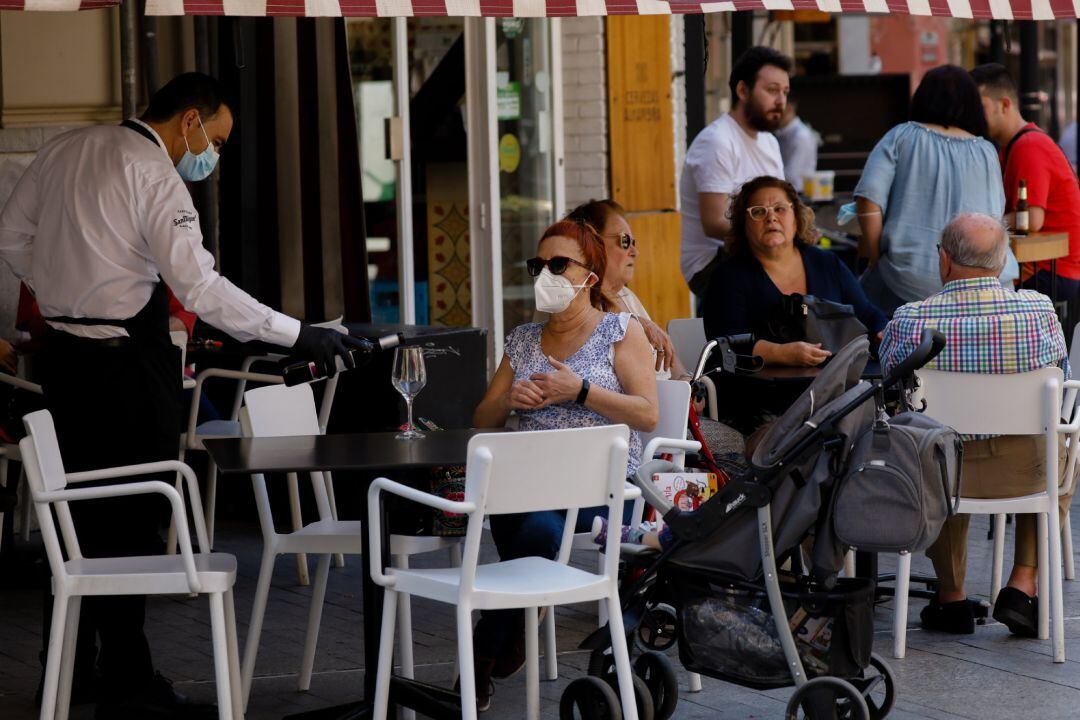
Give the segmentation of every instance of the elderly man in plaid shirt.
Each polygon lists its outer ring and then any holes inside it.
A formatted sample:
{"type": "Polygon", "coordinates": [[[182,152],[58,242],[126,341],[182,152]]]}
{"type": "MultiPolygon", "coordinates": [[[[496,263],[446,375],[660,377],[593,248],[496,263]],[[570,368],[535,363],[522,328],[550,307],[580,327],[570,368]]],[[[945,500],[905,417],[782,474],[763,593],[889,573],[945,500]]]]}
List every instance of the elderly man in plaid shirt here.
{"type": "MultiPolygon", "coordinates": [[[[899,307],[884,332],[879,352],[884,370],[898,365],[918,344],[923,329],[932,328],[943,332],[948,341],[943,351],[929,366],[942,371],[1002,374],[1025,372],[1053,365],[1063,368],[1068,378],[1067,350],[1061,326],[1050,299],[1034,291],[1005,289],[997,279],[1005,263],[1008,235],[1001,221],[983,215],[967,214],[956,217],[944,230],[939,245],[939,269],[944,288],[926,300],[899,307]]],[[[986,498],[1018,496],[1040,491],[1044,486],[1045,439],[1041,436],[1002,436],[964,441],[963,495],[986,498]]],[[[940,582],[938,594],[920,614],[923,628],[958,634],[974,633],[974,617],[965,593],[966,543],[970,515],[958,515],[947,520],[935,544],[927,550],[940,582]]],[[[994,618],[1007,625],[1013,634],[1034,637],[1037,633],[1037,540],[1035,515],[1022,515],[1017,518],[1014,566],[1006,588],[1000,592],[993,611],[994,618]]],[[[1072,497],[1060,497],[1060,512],[1063,520],[1072,497]]],[[[1060,467],[1066,469],[1062,444],[1060,467]]]]}

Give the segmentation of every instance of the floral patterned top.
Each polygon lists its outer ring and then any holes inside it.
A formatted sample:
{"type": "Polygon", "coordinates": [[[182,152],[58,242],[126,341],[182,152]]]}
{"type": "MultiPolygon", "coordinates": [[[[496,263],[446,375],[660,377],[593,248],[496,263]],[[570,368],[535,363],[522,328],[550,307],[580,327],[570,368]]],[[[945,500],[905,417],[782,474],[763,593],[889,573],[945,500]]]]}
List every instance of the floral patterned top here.
{"type": "MultiPolygon", "coordinates": [[[[614,364],[614,344],[622,340],[631,317],[629,313],[606,313],[580,349],[564,361],[578,376],[589,380],[591,385],[622,393],[623,389],[616,375],[614,364]]],[[[555,368],[549,363],[539,341],[544,323],[528,323],[515,328],[505,340],[505,354],[514,372],[514,381],[527,380],[532,374],[554,372],[555,368]]],[[[582,405],[570,401],[533,410],[517,410],[520,430],[543,430],[610,425],[610,420],[582,405]]],[[[632,475],[641,462],[642,446],[640,434],[632,429],[630,433],[627,476],[632,475]]]]}

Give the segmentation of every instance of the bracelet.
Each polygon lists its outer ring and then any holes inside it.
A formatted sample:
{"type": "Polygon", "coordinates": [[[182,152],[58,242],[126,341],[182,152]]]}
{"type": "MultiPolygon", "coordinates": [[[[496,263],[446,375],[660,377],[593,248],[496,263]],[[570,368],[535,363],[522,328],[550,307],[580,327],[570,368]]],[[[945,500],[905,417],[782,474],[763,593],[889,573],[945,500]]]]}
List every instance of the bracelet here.
{"type": "Polygon", "coordinates": [[[584,405],[586,401],[590,388],[590,384],[588,380],[583,378],[582,381],[582,386],[576,398],[575,402],[580,405],[584,405]]]}

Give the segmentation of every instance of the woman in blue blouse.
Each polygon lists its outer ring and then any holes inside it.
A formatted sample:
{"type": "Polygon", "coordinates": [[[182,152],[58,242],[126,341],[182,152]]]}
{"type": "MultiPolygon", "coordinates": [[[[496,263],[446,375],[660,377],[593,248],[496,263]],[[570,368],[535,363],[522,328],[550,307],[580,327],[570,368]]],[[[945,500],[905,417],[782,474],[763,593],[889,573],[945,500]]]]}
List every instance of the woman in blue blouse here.
{"type": "Polygon", "coordinates": [[[876,336],[884,327],[888,319],[867,298],[853,274],[834,253],[814,247],[817,237],[813,212],[801,202],[794,188],[784,180],[763,176],[747,182],[732,201],[728,213],[733,228],[724,245],[729,257],[718,266],[711,279],[703,310],[706,333],[709,338],[752,331],[757,339],[752,351],[770,365],[815,366],[827,359],[830,353],[819,346],[804,342],[777,343],[770,339],[767,325],[782,297],[795,293],[852,305],[860,321],[876,336]]]}
{"type": "MultiPolygon", "coordinates": [[[[873,149],[854,192],[862,235],[861,252],[869,261],[869,268],[860,280],[868,297],[890,315],[901,304],[925,299],[940,290],[937,244],[944,227],[959,214],[976,212],[1000,219],[1004,213],[1005,201],[998,153],[992,144],[981,137],[988,131],[977,86],[966,70],[955,66],[941,66],[926,73],[912,99],[911,120],[891,129],[873,149]]],[[[1008,285],[1020,274],[1011,249],[1001,280],[1008,285]]]]}

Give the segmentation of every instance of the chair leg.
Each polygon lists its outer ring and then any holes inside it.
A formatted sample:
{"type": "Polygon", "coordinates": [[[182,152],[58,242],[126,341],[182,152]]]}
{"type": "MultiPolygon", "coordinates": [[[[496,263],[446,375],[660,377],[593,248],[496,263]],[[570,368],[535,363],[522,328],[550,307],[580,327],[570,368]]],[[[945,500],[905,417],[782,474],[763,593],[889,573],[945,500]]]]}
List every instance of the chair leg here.
{"type": "Polygon", "coordinates": [[[997,596],[1002,586],[1003,561],[1006,527],[1006,515],[1002,514],[992,515],[992,520],[994,524],[994,532],[992,562],[992,573],[990,599],[992,604],[996,602],[997,596]]]}
{"type": "Polygon", "coordinates": [[[31,530],[32,516],[31,510],[33,505],[24,467],[20,466],[19,482],[20,510],[20,527],[21,539],[23,543],[29,542],[31,530]]]}
{"type": "MultiPolygon", "coordinates": [[[[331,516],[335,521],[339,519],[332,476],[331,472],[324,472],[323,475],[328,500],[331,512],[331,516]]],[[[345,557],[343,553],[336,553],[333,558],[334,567],[339,568],[345,567],[345,557]]]]}
{"type": "MultiPolygon", "coordinates": [[[[602,627],[607,624],[609,620],[604,601],[600,601],[598,604],[598,627],[602,627]]],[[[605,557],[604,553],[597,551],[597,559],[598,573],[603,574],[605,567],[605,557]]]]}
{"type": "MultiPolygon", "coordinates": [[[[524,609],[525,617],[526,671],[526,720],[539,720],[539,670],[538,627],[538,608],[532,607],[524,609]]],[[[549,607],[548,612],[549,617],[554,615],[554,607],[549,607]]]]}
{"type": "MultiPolygon", "coordinates": [[[[411,595],[404,593],[398,593],[398,620],[399,670],[400,676],[409,679],[414,679],[414,665],[413,642],[411,619],[411,595]]],[[[396,555],[391,558],[392,566],[399,569],[407,569],[409,565],[409,557],[405,555],[396,555]]],[[[416,715],[414,710],[406,708],[401,708],[401,720],[415,720],[416,715]]]]}
{"type": "MultiPolygon", "coordinates": [[[[298,478],[296,473],[288,473],[287,478],[291,523],[291,528],[293,532],[301,530],[303,525],[299,494],[298,478]]],[[[307,586],[310,582],[307,559],[307,555],[303,553],[297,553],[296,558],[298,574],[298,583],[302,586],[307,586]]]]}
{"type": "Polygon", "coordinates": [[[697,693],[702,691],[702,679],[700,674],[696,673],[688,673],[688,688],[690,693],[697,693]]]}
{"type": "MultiPolygon", "coordinates": [[[[471,608],[466,605],[458,605],[456,611],[456,625],[458,644],[458,658],[460,691],[462,714],[462,720],[477,720],[477,708],[474,664],[471,608]]],[[[387,641],[383,644],[384,648],[389,647],[391,642],[387,641]]],[[[383,720],[377,716],[374,720],[383,720]]]]}
{"type": "Polygon", "coordinates": [[[906,653],[906,633],[908,618],[908,598],[910,577],[911,555],[907,552],[900,552],[898,559],[898,565],[896,575],[893,628],[893,657],[899,659],[904,658],[906,653]]]}
{"type": "MultiPolygon", "coordinates": [[[[170,555],[176,554],[177,549],[177,534],[175,518],[171,518],[167,534],[166,547],[165,554],[170,555]]],[[[181,497],[184,497],[183,476],[177,471],[174,485],[176,490],[181,493],[181,497]]],[[[180,462],[184,462],[186,455],[186,449],[181,447],[178,458],[180,462]]]]}
{"type": "Polygon", "coordinates": [[[850,550],[845,553],[843,570],[845,578],[854,578],[856,571],[854,551],[850,550]]]}
{"type": "Polygon", "coordinates": [[[245,710],[241,693],[242,686],[238,652],[238,637],[236,627],[235,607],[233,590],[231,588],[224,597],[225,623],[230,683],[230,693],[232,700],[233,715],[235,720],[243,720],[245,710]]]}
{"type": "Polygon", "coordinates": [[[298,691],[305,692],[309,690],[312,674],[327,584],[331,556],[327,554],[318,556],[315,581],[312,594],[307,628],[298,685],[298,691]]]}
{"type": "Polygon", "coordinates": [[[203,552],[211,552],[214,546],[216,505],[217,471],[216,463],[212,459],[208,459],[207,480],[207,485],[204,511],[208,542],[211,547],[200,550],[203,552]]]}
{"type": "Polygon", "coordinates": [[[1065,663],[1063,615],[1063,598],[1061,552],[1061,529],[1056,505],[1047,513],[1048,561],[1048,577],[1050,594],[1049,603],[1051,616],[1050,623],[1050,629],[1052,637],[1053,662],[1058,663],[1065,663]]]}
{"type": "Polygon", "coordinates": [[[65,628],[68,616],[68,609],[69,597],[57,594],[54,598],[46,665],[43,687],[40,720],[55,720],[59,695],[59,682],[62,660],[62,654],[65,638],[65,628]]]}
{"type": "Polygon", "coordinates": [[[1048,526],[1047,519],[1048,513],[1040,513],[1037,515],[1038,561],[1039,565],[1037,574],[1038,590],[1038,639],[1049,639],[1050,618],[1048,558],[1048,526]]]}
{"type": "Polygon", "coordinates": [[[554,681],[558,679],[558,670],[556,636],[555,613],[555,606],[547,607],[547,612],[543,624],[545,647],[544,645],[545,668],[545,678],[549,681],[554,681]]]}
{"type": "Polygon", "coordinates": [[[1062,530],[1062,548],[1064,571],[1064,579],[1070,581],[1076,580],[1075,565],[1073,553],[1073,546],[1071,530],[1071,513],[1066,513],[1062,530]]]}
{"type": "MultiPolygon", "coordinates": [[[[393,643],[395,626],[395,618],[398,600],[396,591],[386,588],[384,596],[384,604],[381,631],[374,703],[372,710],[372,720],[386,720],[388,712],[389,690],[392,668],[393,643]]],[[[463,686],[463,699],[465,694],[463,686]]]]}
{"type": "Polygon", "coordinates": [[[261,633],[276,556],[275,548],[265,548],[263,555],[252,608],[241,668],[242,687],[241,693],[245,710],[249,700],[253,678],[254,667],[259,647],[261,633]]]}
{"type": "Polygon", "coordinates": [[[63,647],[59,680],[56,716],[57,720],[67,720],[70,708],[70,704],[79,620],[81,605],[81,596],[74,596],[68,600],[67,618],[64,631],[63,647]]]}
{"type": "Polygon", "coordinates": [[[606,600],[610,620],[609,625],[613,656],[615,663],[624,720],[638,720],[634,688],[626,636],[622,631],[623,625],[622,615],[617,592],[613,585],[613,593],[606,600]]]}
{"type": "Polygon", "coordinates": [[[218,711],[219,720],[233,720],[233,700],[230,679],[229,657],[223,593],[210,593],[210,602],[212,639],[218,711]]]}

